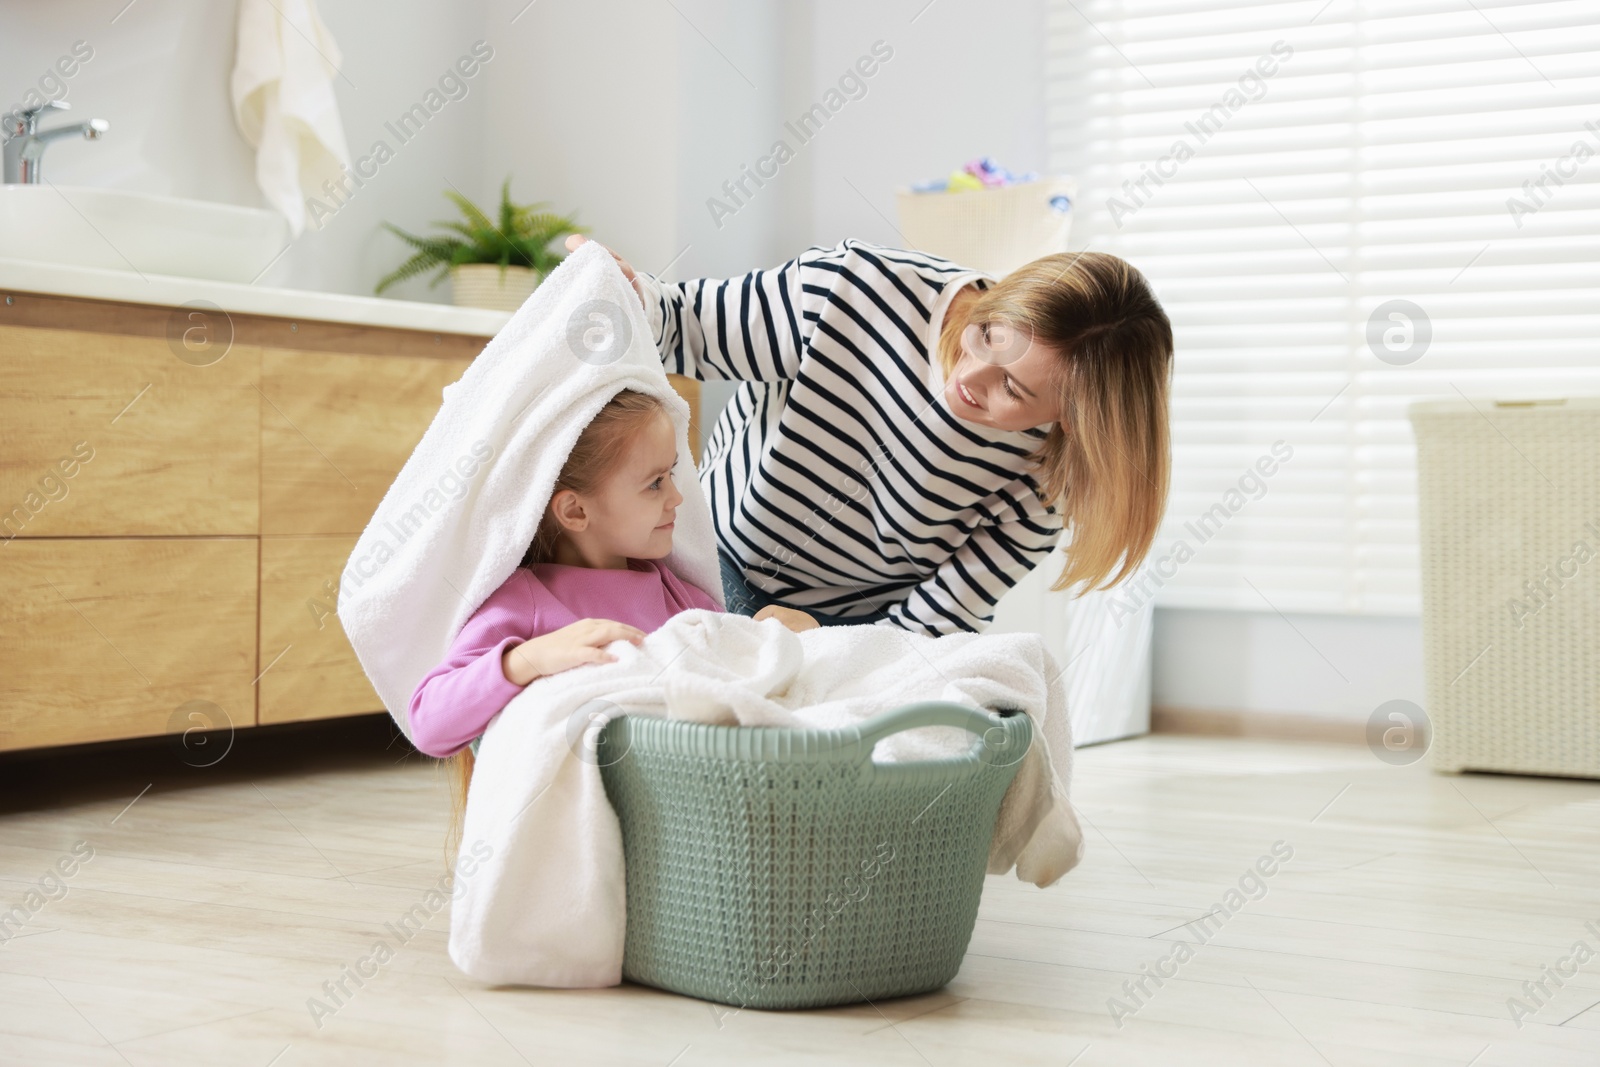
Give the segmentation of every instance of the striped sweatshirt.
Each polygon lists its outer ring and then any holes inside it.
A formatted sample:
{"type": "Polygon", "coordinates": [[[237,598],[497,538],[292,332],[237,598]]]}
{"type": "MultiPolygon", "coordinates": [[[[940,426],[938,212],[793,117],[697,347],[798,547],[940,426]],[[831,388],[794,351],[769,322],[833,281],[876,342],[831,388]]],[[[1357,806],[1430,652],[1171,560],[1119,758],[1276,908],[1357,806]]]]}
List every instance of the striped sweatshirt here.
{"type": "Polygon", "coordinates": [[[813,246],[785,264],[733,278],[666,282],[637,271],[638,287],[666,371],[692,377],[741,381],[708,439],[698,476],[711,504],[719,549],[740,564],[748,584],[786,605],[849,617],[888,608],[883,623],[930,635],[981,630],[992,620],[998,598],[1051,552],[1062,532],[1061,510],[1041,499],[1027,458],[1045,438],[1049,426],[1006,432],[961,419],[945,401],[936,343],[945,307],[966,283],[987,290],[995,279],[936,257],[847,239],[832,248],[813,246]]]}

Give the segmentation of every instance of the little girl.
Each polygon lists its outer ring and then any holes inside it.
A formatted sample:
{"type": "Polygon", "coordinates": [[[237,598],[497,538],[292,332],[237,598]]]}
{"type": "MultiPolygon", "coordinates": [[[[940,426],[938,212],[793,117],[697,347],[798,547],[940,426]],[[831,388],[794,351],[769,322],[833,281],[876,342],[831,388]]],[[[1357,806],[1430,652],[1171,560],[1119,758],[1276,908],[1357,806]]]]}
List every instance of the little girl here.
{"type": "MultiPolygon", "coordinates": [[[[636,644],[678,612],[693,608],[718,609],[711,597],[657,562],[671,552],[675,508],[684,499],[671,478],[678,459],[674,424],[661,399],[626,388],[610,400],[582,432],[557,479],[551,499],[521,564],[468,619],[442,662],[421,679],[407,708],[414,745],[434,757],[456,756],[459,783],[466,785],[473,760],[467,747],[530,681],[589,663],[615,661],[603,646],[621,638],[636,644]]],[[[797,632],[818,624],[803,612],[772,605],[753,616],[758,620],[773,617],[797,632]]],[[[465,789],[457,789],[457,812],[463,808],[465,789]]]]}

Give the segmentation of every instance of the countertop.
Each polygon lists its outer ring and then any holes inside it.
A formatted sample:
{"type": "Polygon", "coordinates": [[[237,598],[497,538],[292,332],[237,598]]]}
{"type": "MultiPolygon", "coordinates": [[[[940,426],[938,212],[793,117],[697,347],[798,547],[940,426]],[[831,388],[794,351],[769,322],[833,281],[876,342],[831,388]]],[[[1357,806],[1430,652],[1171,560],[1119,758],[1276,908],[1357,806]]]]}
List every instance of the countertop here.
{"type": "Polygon", "coordinates": [[[274,288],[246,284],[92,268],[0,257],[0,292],[24,292],[163,306],[178,306],[202,300],[228,312],[305,320],[490,337],[512,317],[510,312],[334,293],[274,288]]]}

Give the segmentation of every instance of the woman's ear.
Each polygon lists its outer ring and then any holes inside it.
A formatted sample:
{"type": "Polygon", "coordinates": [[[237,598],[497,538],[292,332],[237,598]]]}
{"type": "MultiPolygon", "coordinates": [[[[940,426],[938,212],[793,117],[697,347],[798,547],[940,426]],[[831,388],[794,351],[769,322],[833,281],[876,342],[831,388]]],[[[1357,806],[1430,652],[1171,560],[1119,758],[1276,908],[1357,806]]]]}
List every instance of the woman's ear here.
{"type": "Polygon", "coordinates": [[[589,518],[577,493],[571,489],[560,489],[551,498],[550,508],[557,521],[563,529],[571,532],[582,531],[588,526],[589,518]]]}

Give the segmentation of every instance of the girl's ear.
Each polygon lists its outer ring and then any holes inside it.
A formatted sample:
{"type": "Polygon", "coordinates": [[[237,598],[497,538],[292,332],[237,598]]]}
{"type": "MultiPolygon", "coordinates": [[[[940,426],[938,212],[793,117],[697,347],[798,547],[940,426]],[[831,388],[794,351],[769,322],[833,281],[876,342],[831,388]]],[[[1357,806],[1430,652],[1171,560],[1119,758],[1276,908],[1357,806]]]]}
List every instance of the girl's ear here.
{"type": "Polygon", "coordinates": [[[551,498],[550,508],[560,526],[567,531],[581,531],[587,527],[589,518],[577,493],[571,489],[560,489],[551,498]]]}

